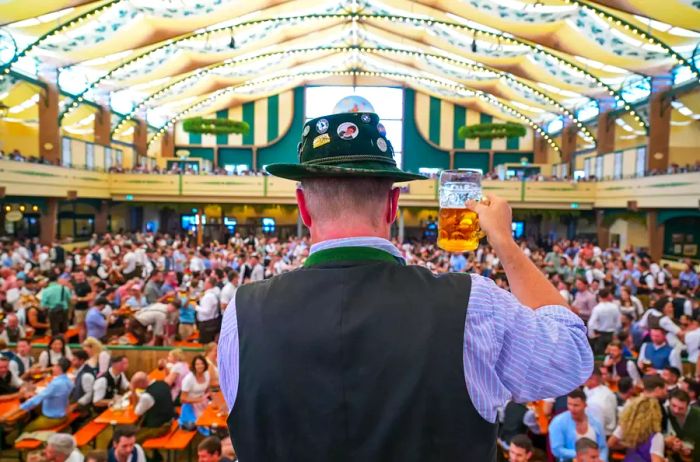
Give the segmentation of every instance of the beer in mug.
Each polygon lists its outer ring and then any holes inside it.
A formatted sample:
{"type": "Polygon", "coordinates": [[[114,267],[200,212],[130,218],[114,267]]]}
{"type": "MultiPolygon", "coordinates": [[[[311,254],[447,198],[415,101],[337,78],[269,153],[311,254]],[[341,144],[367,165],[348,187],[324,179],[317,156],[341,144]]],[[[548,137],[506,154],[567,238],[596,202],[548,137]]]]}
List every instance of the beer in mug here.
{"type": "Polygon", "coordinates": [[[481,173],[473,170],[445,170],[440,174],[439,199],[440,207],[438,225],[438,247],[449,252],[459,253],[476,250],[483,235],[480,229],[477,214],[467,209],[465,203],[469,200],[481,200],[481,173]]]}

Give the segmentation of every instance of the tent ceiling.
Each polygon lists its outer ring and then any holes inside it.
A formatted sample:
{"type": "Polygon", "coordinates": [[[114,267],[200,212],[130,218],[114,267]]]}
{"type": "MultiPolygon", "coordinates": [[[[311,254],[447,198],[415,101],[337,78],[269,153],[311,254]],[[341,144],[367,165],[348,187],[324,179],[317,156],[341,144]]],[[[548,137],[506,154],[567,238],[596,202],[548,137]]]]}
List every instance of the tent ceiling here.
{"type": "MultiPolygon", "coordinates": [[[[697,79],[700,37],[700,6],[691,0],[650,1],[646,0],[325,0],[107,0],[93,1],[47,0],[40,2],[5,0],[0,15],[0,69],[14,73],[0,76],[0,99],[10,106],[27,105],[12,112],[17,117],[36,118],[36,111],[26,103],[26,85],[15,77],[17,72],[37,79],[57,74],[61,89],[68,94],[60,100],[63,126],[86,125],[93,111],[85,103],[109,104],[125,117],[113,117],[114,132],[130,128],[133,117],[145,117],[154,127],[164,127],[181,117],[207,113],[235,102],[254,99],[298,84],[339,81],[394,82],[479,109],[505,119],[519,120],[544,127],[557,118],[581,125],[597,113],[597,100],[608,99],[628,113],[624,120],[635,132],[645,129],[646,117],[634,109],[634,102],[648,97],[650,77],[668,75],[677,82],[697,79]]],[[[697,119],[696,107],[676,104],[674,118],[697,119]]],[[[584,127],[583,138],[593,136],[584,127]]]]}

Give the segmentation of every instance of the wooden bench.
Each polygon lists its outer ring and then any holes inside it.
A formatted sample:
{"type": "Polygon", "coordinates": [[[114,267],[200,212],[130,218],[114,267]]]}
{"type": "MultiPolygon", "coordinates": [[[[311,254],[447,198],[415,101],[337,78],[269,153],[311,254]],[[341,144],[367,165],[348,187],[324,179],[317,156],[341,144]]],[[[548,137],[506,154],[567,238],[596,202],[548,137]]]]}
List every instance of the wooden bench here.
{"type": "MultiPolygon", "coordinates": [[[[181,451],[185,449],[191,450],[190,444],[196,435],[196,430],[190,431],[180,429],[176,420],[171,426],[170,430],[167,434],[157,438],[152,438],[144,442],[142,447],[145,449],[158,450],[163,450],[167,451],[167,460],[172,461],[174,452],[181,451]]],[[[190,458],[188,454],[188,461],[190,458]]]]}
{"type": "MultiPolygon", "coordinates": [[[[23,439],[15,443],[14,448],[19,451],[29,450],[33,450],[37,449],[42,446],[44,442],[39,440],[31,439],[23,439]]],[[[46,429],[46,431],[51,431],[56,433],[61,432],[69,427],[73,421],[75,421],[79,416],[79,412],[72,412],[68,417],[63,423],[54,427],[46,429]]]]}
{"type": "Polygon", "coordinates": [[[82,447],[94,441],[95,439],[108,425],[103,423],[98,423],[91,421],[81,428],[73,435],[76,441],[77,447],[82,447]]]}

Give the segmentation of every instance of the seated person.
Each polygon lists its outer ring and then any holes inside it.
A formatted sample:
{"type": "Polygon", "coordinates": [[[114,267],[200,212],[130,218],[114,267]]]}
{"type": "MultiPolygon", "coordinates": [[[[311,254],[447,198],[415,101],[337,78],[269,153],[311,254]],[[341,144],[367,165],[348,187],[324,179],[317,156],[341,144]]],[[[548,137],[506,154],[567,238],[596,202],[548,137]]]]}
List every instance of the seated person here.
{"type": "Polygon", "coordinates": [[[24,328],[20,325],[18,317],[15,313],[9,313],[6,317],[6,324],[3,330],[0,334],[0,340],[4,340],[6,343],[16,343],[20,339],[26,338],[26,333],[24,328]]]}
{"type": "Polygon", "coordinates": [[[141,418],[140,427],[136,436],[137,443],[141,443],[148,439],[162,436],[169,433],[172,421],[177,416],[171,394],[170,385],[163,380],[149,380],[146,372],[136,372],[133,376],[131,382],[131,388],[134,392],[131,396],[132,404],[136,404],[133,412],[141,418]]]}
{"type": "Polygon", "coordinates": [[[586,409],[586,394],[579,389],[575,389],[567,396],[567,411],[556,416],[551,422],[549,428],[551,449],[554,456],[563,459],[573,459],[576,455],[576,442],[582,438],[587,438],[597,443],[602,459],[607,460],[608,453],[606,443],[606,436],[602,424],[595,419],[586,409]]]}
{"type": "MultiPolygon", "coordinates": [[[[55,433],[48,438],[41,460],[44,462],[84,462],[84,457],[77,447],[75,439],[72,435],[64,433],[55,433]]],[[[27,462],[31,462],[30,458],[27,462]]]]}
{"type": "Polygon", "coordinates": [[[83,350],[89,355],[88,364],[96,371],[94,375],[100,375],[106,372],[110,365],[111,359],[111,355],[110,353],[99,340],[93,337],[87,337],[82,344],[83,350]]]}
{"type": "Polygon", "coordinates": [[[85,457],[85,462],[108,462],[107,459],[107,452],[103,450],[95,450],[88,452],[85,457]]]}
{"type": "Polygon", "coordinates": [[[206,409],[209,403],[210,387],[210,376],[208,370],[208,364],[202,355],[196,355],[191,362],[191,368],[185,377],[182,382],[180,401],[182,405],[181,410],[180,425],[185,427],[194,426],[196,421],[206,409]]]}
{"type": "Polygon", "coordinates": [[[75,386],[70,397],[70,402],[76,404],[84,417],[88,417],[92,406],[93,390],[95,379],[95,371],[88,363],[88,356],[85,351],[79,350],[74,353],[72,361],[72,365],[75,375],[75,386]]]}
{"type": "Polygon", "coordinates": [[[43,369],[48,369],[57,364],[62,357],[70,361],[72,357],[72,353],[63,336],[61,335],[57,335],[52,337],[46,349],[40,353],[38,361],[39,366],[43,369]]]}
{"type": "Polygon", "coordinates": [[[678,350],[673,348],[667,343],[665,331],[660,328],[651,328],[649,333],[650,341],[643,343],[640,348],[638,360],[638,366],[644,375],[653,374],[658,373],[666,367],[672,366],[682,370],[681,358],[678,350]]]}
{"type": "Polygon", "coordinates": [[[696,407],[690,407],[690,397],[684,390],[675,390],[669,395],[668,408],[669,413],[666,442],[666,447],[673,451],[674,457],[681,456],[680,460],[690,460],[694,462],[700,462],[700,408],[696,407]]]}
{"type": "Polygon", "coordinates": [[[0,356],[0,401],[5,401],[19,398],[20,394],[20,389],[24,382],[10,370],[10,359],[4,356],[0,356]]]}
{"type": "Polygon", "coordinates": [[[130,425],[119,425],[114,431],[111,446],[108,451],[107,458],[109,462],[147,462],[144,450],[140,445],[136,443],[136,438],[137,428],[130,425]]]}
{"type": "Polygon", "coordinates": [[[173,314],[178,312],[180,305],[179,298],[167,303],[156,303],[148,306],[135,313],[133,317],[129,319],[129,332],[137,338],[140,344],[145,344],[147,340],[147,333],[149,326],[152,330],[153,337],[149,343],[151,345],[161,345],[163,342],[163,337],[165,330],[165,326],[168,320],[173,314]]]}
{"type": "Polygon", "coordinates": [[[17,343],[16,348],[16,352],[10,362],[9,368],[15,375],[23,380],[27,378],[39,368],[35,363],[34,357],[31,354],[31,345],[29,339],[20,339],[17,343]]]}
{"type": "Polygon", "coordinates": [[[608,458],[601,459],[601,452],[598,444],[593,440],[584,437],[578,440],[575,445],[576,457],[575,462],[602,462],[608,458]]]}
{"type": "Polygon", "coordinates": [[[185,377],[189,372],[189,365],[184,360],[184,354],[182,350],[177,347],[169,352],[167,358],[165,366],[168,370],[168,374],[165,380],[171,387],[171,394],[173,401],[177,401],[179,397],[182,386],[182,383],[185,377]]]}
{"type": "MultiPolygon", "coordinates": [[[[532,460],[533,456],[533,445],[530,439],[525,434],[519,434],[511,437],[508,453],[508,462],[527,462],[532,460]]],[[[207,462],[200,459],[199,462],[207,462]]]]}
{"type": "Polygon", "coordinates": [[[65,422],[68,416],[69,397],[74,387],[72,380],[68,377],[67,372],[71,365],[69,360],[65,358],[60,358],[57,364],[52,367],[53,378],[49,383],[46,388],[30,399],[19,405],[21,410],[27,412],[41,404],[41,414],[27,425],[23,430],[25,432],[31,432],[53,428],[65,422]]]}
{"type": "Polygon", "coordinates": [[[107,372],[96,379],[93,388],[93,397],[92,401],[94,406],[100,409],[106,408],[115,396],[120,395],[129,390],[129,383],[124,373],[128,370],[128,360],[126,356],[114,356],[111,365],[107,372]]]}
{"type": "MultiPolygon", "coordinates": [[[[197,447],[197,452],[198,462],[231,462],[231,460],[222,456],[222,442],[217,436],[211,436],[204,439],[197,447]]],[[[511,459],[511,462],[522,462],[520,461],[511,459]]],[[[525,461],[528,459],[522,459],[525,461]]]]}

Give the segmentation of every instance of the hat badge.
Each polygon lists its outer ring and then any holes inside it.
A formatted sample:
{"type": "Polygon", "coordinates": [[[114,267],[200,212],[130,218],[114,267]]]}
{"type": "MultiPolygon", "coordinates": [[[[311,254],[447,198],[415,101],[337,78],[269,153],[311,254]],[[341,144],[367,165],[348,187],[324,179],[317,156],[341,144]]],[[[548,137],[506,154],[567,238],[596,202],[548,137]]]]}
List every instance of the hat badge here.
{"type": "Polygon", "coordinates": [[[317,121],[316,126],[316,130],[319,134],[323,134],[326,133],[329,127],[329,123],[327,119],[321,119],[317,121]]]}
{"type": "Polygon", "coordinates": [[[354,139],[358,136],[359,132],[358,126],[351,122],[345,122],[340,124],[337,129],[337,133],[340,138],[344,140],[350,140],[354,139]]]}

